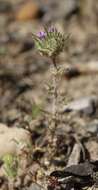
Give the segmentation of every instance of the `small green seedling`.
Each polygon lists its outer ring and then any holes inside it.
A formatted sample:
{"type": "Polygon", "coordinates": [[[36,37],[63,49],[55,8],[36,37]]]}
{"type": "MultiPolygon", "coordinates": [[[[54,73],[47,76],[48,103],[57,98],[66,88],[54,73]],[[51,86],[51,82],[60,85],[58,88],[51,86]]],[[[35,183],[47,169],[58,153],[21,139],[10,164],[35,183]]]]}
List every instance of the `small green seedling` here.
{"type": "Polygon", "coordinates": [[[32,108],[32,118],[34,119],[38,118],[36,117],[39,116],[41,113],[41,106],[36,104],[34,104],[32,108]]]}
{"type": "Polygon", "coordinates": [[[3,159],[2,159],[4,163],[4,169],[7,176],[11,178],[15,178],[17,176],[18,166],[18,159],[15,155],[9,154],[5,154],[7,155],[3,156],[3,159]]]}

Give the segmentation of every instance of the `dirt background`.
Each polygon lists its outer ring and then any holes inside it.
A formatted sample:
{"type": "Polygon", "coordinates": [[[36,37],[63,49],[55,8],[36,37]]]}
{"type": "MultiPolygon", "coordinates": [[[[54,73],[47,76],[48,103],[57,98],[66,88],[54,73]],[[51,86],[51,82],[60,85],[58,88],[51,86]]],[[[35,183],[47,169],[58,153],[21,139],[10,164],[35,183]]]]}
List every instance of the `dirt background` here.
{"type": "MultiPolygon", "coordinates": [[[[10,0],[0,0],[0,122],[5,124],[10,127],[15,127],[28,128],[31,130],[32,140],[32,162],[29,167],[32,171],[37,170],[33,175],[34,176],[36,172],[37,178],[35,181],[47,189],[66,189],[66,187],[57,186],[49,187],[46,177],[50,175],[50,173],[56,169],[63,169],[67,166],[84,162],[86,159],[91,160],[98,160],[98,136],[97,138],[98,130],[98,75],[98,4],[98,0],[34,0],[16,0],[18,1],[10,0]],[[66,34],[70,34],[70,39],[64,52],[58,57],[57,65],[64,66],[65,67],[65,71],[59,84],[59,95],[61,103],[58,105],[65,108],[67,104],[70,108],[70,102],[74,102],[71,108],[61,115],[58,115],[58,128],[56,131],[54,143],[49,148],[47,144],[47,139],[50,139],[49,134],[49,122],[51,122],[51,116],[43,111],[41,112],[39,108],[47,110],[51,110],[50,101],[50,96],[45,87],[46,83],[51,82],[50,61],[47,57],[42,57],[36,52],[32,36],[32,33],[38,33],[38,31],[42,30],[44,25],[48,24],[51,23],[56,26],[58,30],[66,34]],[[72,73],[69,68],[74,69],[72,73]],[[76,108],[76,103],[79,108],[76,108]],[[72,156],[73,151],[75,156],[72,156]]],[[[32,187],[25,182],[23,188],[20,184],[9,188],[7,181],[5,185],[1,185],[1,189],[26,189],[31,190],[39,188],[40,190],[40,186],[36,187],[32,187]]],[[[34,182],[34,179],[30,179],[30,184],[34,182]]],[[[73,188],[76,189],[76,187],[68,187],[69,189],[73,188]]],[[[81,186],[77,188],[82,188],[81,186]]]]}

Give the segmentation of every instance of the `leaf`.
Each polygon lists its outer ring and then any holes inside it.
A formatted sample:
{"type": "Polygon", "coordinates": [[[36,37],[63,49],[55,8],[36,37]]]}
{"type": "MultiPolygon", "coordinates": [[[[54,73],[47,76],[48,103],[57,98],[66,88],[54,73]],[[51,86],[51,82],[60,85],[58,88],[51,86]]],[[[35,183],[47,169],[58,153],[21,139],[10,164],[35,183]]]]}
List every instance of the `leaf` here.
{"type": "Polygon", "coordinates": [[[4,161],[4,169],[6,173],[7,176],[13,178],[17,176],[18,165],[18,161],[17,157],[11,154],[6,154],[3,158],[2,160],[4,161]]]}
{"type": "Polygon", "coordinates": [[[32,108],[32,118],[35,119],[36,119],[36,117],[40,115],[41,111],[41,106],[39,105],[34,104],[32,108]]]}

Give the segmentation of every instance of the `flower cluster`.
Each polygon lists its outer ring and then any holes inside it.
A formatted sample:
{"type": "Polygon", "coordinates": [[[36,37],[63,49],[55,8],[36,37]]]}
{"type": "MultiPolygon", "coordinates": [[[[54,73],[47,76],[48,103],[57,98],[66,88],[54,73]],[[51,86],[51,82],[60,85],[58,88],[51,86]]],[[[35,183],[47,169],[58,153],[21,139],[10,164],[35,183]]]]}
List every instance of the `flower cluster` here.
{"type": "Polygon", "coordinates": [[[57,31],[58,30],[54,27],[48,27],[50,28],[45,28],[44,31],[39,32],[38,35],[34,35],[33,33],[33,39],[35,43],[36,49],[41,53],[39,54],[45,55],[51,57],[56,57],[62,50],[63,52],[64,46],[65,48],[66,41],[68,38],[68,36],[66,36],[57,31]]]}

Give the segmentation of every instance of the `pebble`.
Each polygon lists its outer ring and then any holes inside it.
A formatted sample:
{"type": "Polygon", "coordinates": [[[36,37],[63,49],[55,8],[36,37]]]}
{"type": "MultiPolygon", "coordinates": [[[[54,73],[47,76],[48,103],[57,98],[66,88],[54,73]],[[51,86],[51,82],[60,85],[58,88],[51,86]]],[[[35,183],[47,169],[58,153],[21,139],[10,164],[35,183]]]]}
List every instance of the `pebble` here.
{"type": "Polygon", "coordinates": [[[33,184],[28,188],[26,189],[29,190],[43,190],[43,188],[40,188],[42,187],[35,183],[31,183],[33,184]]]}
{"type": "Polygon", "coordinates": [[[98,136],[98,121],[94,122],[93,122],[89,124],[86,126],[85,127],[88,132],[97,134],[98,136]]]}
{"type": "Polygon", "coordinates": [[[12,7],[11,3],[5,0],[4,2],[4,0],[0,0],[0,13],[6,13],[12,11],[12,7]]]}
{"type": "MultiPolygon", "coordinates": [[[[51,1],[47,1],[47,11],[45,15],[44,14],[44,18],[45,22],[47,20],[53,20],[59,18],[63,18],[61,17],[67,18],[71,16],[75,11],[77,8],[78,4],[76,0],[64,0],[60,1],[54,0],[55,1],[49,0],[51,1]]],[[[44,4],[43,6],[45,6],[44,4]]]]}
{"type": "Polygon", "coordinates": [[[25,129],[14,127],[12,127],[10,128],[5,125],[1,123],[0,124],[0,157],[1,157],[7,154],[16,154],[16,156],[19,151],[19,147],[15,141],[15,140],[20,143],[26,143],[30,144],[31,140],[29,132],[28,133],[25,129]]]}
{"type": "Polygon", "coordinates": [[[97,106],[98,101],[97,97],[93,96],[89,96],[87,97],[83,97],[73,101],[67,105],[64,106],[62,110],[64,110],[61,112],[65,113],[63,112],[71,112],[73,111],[80,112],[86,115],[93,115],[96,111],[96,109],[98,105],[97,106]]]}
{"type": "Polygon", "coordinates": [[[39,11],[39,6],[35,3],[31,1],[29,1],[25,3],[20,7],[19,11],[18,9],[15,16],[16,20],[25,21],[30,19],[34,19],[38,17],[39,13],[40,9],[39,11]]]}

